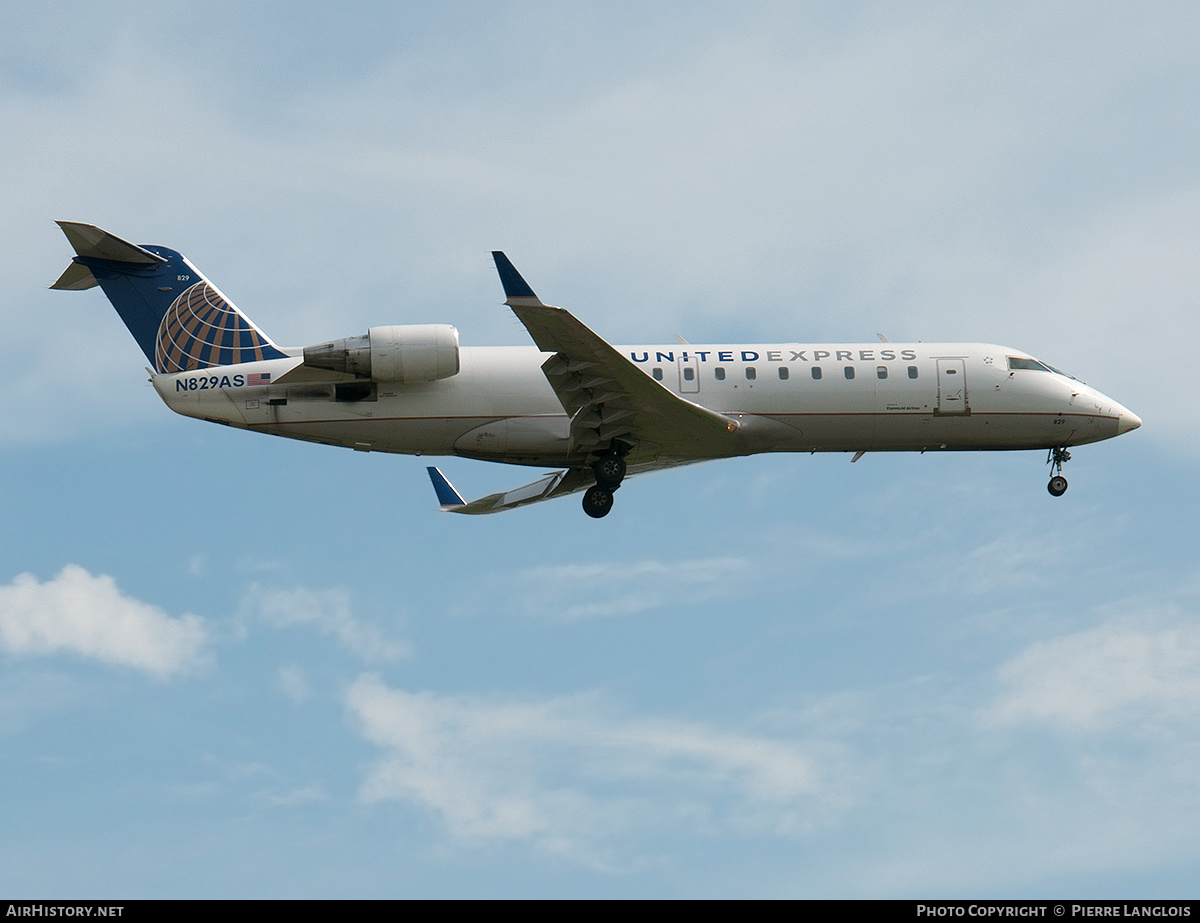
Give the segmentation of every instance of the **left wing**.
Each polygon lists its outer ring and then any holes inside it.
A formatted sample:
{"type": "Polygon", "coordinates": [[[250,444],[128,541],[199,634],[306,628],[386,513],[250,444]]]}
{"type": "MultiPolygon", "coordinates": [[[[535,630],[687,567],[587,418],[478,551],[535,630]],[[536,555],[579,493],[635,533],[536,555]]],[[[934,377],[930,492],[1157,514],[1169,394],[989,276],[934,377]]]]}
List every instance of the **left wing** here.
{"type": "Polygon", "coordinates": [[[562,496],[582,490],[594,483],[594,477],[590,469],[582,468],[569,469],[553,473],[530,484],[509,491],[492,494],[469,503],[465,501],[437,467],[428,467],[427,470],[443,511],[467,514],[483,514],[500,512],[531,503],[562,496]]]}
{"type": "Polygon", "coordinates": [[[677,396],[645,373],[565,309],[543,304],[502,251],[492,252],[509,305],[542,351],[554,353],[541,368],[571,420],[569,456],[584,466],[590,453],[606,453],[615,439],[628,446],[630,466],[663,458],[703,458],[734,454],[733,440],[740,424],[735,420],[677,396]]]}
{"type": "MultiPolygon", "coordinates": [[[[534,482],[505,492],[495,493],[470,502],[466,502],[437,467],[428,466],[427,471],[432,483],[442,511],[467,514],[483,514],[501,512],[521,506],[584,491],[596,482],[591,468],[574,468],[553,472],[534,482]]],[[[681,460],[648,463],[630,468],[627,477],[687,464],[696,460],[681,460]]]]}

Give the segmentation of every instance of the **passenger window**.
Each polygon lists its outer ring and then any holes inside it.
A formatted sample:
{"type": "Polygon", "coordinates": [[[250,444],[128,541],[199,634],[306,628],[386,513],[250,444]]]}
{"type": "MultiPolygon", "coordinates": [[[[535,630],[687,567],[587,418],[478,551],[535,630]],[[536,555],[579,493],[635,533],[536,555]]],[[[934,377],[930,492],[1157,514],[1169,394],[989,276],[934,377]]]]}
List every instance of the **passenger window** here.
{"type": "Polygon", "coordinates": [[[778,368],[778,373],[780,380],[788,380],[789,376],[789,368],[782,366],[778,368]]]}
{"type": "Polygon", "coordinates": [[[908,376],[910,379],[914,379],[918,378],[918,368],[915,366],[908,366],[908,376]]]}
{"type": "Polygon", "coordinates": [[[716,380],[721,381],[725,380],[726,374],[726,370],[722,367],[716,367],[714,370],[714,376],[716,380]]]}
{"type": "Polygon", "coordinates": [[[855,368],[852,366],[845,366],[844,369],[844,375],[847,380],[851,380],[855,378],[855,368]]]}
{"type": "Polygon", "coordinates": [[[694,380],[695,376],[695,370],[690,367],[685,367],[683,371],[683,376],[685,381],[690,381],[694,380]]]}
{"type": "Polygon", "coordinates": [[[663,371],[661,367],[655,367],[652,371],[653,378],[657,381],[663,381],[663,371]]]}
{"type": "Polygon", "coordinates": [[[813,366],[811,370],[811,375],[814,380],[820,380],[822,377],[822,370],[820,366],[813,366]]]}
{"type": "Polygon", "coordinates": [[[747,366],[745,370],[745,376],[747,380],[756,380],[756,368],[751,366],[747,366]]]}
{"type": "Polygon", "coordinates": [[[877,366],[877,378],[881,380],[887,379],[888,375],[888,370],[886,366],[877,366]]]}

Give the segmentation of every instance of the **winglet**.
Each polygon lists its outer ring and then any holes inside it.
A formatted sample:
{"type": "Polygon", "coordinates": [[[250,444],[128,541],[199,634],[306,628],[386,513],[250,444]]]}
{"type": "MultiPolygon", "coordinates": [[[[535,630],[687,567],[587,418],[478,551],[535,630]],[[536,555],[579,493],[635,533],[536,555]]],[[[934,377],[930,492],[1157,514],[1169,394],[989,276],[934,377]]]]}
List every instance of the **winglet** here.
{"type": "Polygon", "coordinates": [[[502,251],[493,251],[492,255],[506,295],[506,304],[510,306],[539,306],[544,305],[541,301],[502,251]]]}
{"type": "Polygon", "coordinates": [[[455,508],[464,506],[465,502],[437,467],[426,467],[442,510],[449,511],[455,508]]]}

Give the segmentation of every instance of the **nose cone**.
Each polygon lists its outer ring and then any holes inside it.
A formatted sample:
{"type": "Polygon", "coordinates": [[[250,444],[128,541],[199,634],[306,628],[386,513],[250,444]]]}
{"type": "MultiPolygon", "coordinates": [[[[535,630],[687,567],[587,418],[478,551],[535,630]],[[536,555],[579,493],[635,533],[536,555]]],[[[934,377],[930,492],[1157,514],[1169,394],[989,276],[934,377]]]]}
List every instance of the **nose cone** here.
{"type": "Polygon", "coordinates": [[[1118,426],[1118,435],[1137,429],[1142,425],[1142,419],[1127,409],[1122,408],[1118,426]]]}

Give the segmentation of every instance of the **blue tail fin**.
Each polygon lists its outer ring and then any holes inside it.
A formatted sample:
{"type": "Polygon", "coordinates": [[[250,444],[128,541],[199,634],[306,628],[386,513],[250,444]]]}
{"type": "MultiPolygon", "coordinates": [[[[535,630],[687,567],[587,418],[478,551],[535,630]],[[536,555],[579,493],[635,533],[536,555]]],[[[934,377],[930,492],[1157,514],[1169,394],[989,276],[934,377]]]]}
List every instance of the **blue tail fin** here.
{"type": "Polygon", "coordinates": [[[271,340],[178,252],[160,246],[136,246],[90,224],[61,221],[57,222],[78,255],[51,288],[62,290],[80,290],[100,286],[157,372],[168,373],[286,357],[271,340]]]}

